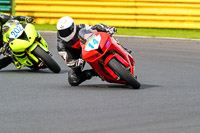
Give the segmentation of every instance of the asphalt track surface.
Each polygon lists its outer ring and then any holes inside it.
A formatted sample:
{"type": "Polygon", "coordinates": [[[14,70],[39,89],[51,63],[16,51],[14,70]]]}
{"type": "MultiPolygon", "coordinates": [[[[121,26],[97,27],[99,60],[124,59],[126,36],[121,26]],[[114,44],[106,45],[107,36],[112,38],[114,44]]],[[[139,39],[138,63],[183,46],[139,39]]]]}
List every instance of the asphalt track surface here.
{"type": "Polygon", "coordinates": [[[67,74],[68,70],[64,62],[58,54],[56,50],[56,37],[55,33],[42,33],[43,37],[48,41],[50,51],[53,53],[53,58],[58,62],[62,69],[60,74],[51,73],[48,69],[37,71],[32,71],[27,68],[23,68],[19,71],[12,64],[0,71],[0,133],[199,133],[200,129],[200,40],[156,38],[126,37],[118,37],[119,41],[125,46],[133,50],[133,55],[136,61],[136,68],[138,79],[141,83],[141,89],[137,90],[131,89],[123,85],[106,83],[105,81],[101,81],[97,76],[77,87],[70,87],[67,81],[67,74]]]}

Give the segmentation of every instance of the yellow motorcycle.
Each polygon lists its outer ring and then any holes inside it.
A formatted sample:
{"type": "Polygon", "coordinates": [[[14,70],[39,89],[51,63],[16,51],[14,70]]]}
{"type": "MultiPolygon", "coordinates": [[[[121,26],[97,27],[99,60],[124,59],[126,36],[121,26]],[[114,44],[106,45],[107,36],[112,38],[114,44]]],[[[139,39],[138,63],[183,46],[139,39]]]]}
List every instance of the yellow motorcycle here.
{"type": "Polygon", "coordinates": [[[5,46],[7,51],[13,58],[14,63],[18,63],[21,65],[26,66],[32,69],[36,69],[37,70],[43,68],[48,68],[55,73],[59,73],[61,69],[59,65],[53,60],[50,53],[48,49],[48,45],[44,39],[40,36],[39,32],[37,32],[33,24],[29,23],[19,23],[19,21],[15,20],[10,20],[4,24],[2,28],[2,30],[4,45],[5,46]]]}

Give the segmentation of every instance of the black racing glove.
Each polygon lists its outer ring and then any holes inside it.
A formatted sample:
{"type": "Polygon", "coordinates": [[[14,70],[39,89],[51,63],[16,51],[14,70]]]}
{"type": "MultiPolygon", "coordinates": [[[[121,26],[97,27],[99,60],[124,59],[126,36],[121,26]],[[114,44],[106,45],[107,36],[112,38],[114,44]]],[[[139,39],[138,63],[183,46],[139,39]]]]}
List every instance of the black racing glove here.
{"type": "Polygon", "coordinates": [[[117,33],[117,29],[115,27],[111,27],[104,24],[95,24],[97,25],[93,25],[91,28],[92,30],[96,30],[102,32],[106,32],[112,35],[112,34],[117,33]]]}
{"type": "Polygon", "coordinates": [[[25,19],[27,23],[32,23],[34,19],[35,18],[30,17],[26,17],[25,19]]]}
{"type": "Polygon", "coordinates": [[[71,62],[67,62],[67,66],[71,68],[83,67],[82,66],[84,65],[85,61],[84,60],[79,58],[80,59],[69,61],[71,62]]]}
{"type": "Polygon", "coordinates": [[[109,27],[106,29],[107,33],[108,33],[112,35],[112,34],[117,33],[117,29],[114,27],[109,27]]]}

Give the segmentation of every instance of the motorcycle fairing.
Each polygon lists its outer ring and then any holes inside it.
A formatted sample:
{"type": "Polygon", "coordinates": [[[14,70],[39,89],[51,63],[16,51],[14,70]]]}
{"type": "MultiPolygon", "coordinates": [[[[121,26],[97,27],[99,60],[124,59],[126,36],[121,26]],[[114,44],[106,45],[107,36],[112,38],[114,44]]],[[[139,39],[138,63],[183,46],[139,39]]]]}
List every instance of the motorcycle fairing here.
{"type": "Polygon", "coordinates": [[[107,49],[104,48],[104,44],[105,45],[107,41],[109,36],[107,35],[110,35],[104,32],[100,32],[100,34],[96,32],[95,31],[95,35],[88,40],[86,44],[87,45],[82,45],[82,57],[83,59],[88,61],[89,62],[94,62],[94,60],[98,60],[102,55],[103,54],[98,51],[100,51],[104,52],[103,51],[107,49]],[[86,48],[87,46],[87,50],[86,48]],[[105,39],[102,39],[103,38],[105,39]]]}
{"type": "Polygon", "coordinates": [[[99,43],[99,48],[94,50],[88,51],[85,50],[85,45],[83,44],[81,45],[82,49],[82,58],[87,61],[94,70],[99,74],[102,79],[112,83],[112,82],[119,83],[126,83],[126,81],[121,80],[120,81],[118,77],[107,65],[110,59],[115,58],[122,64],[129,69],[132,74],[134,75],[134,60],[133,60],[131,55],[120,46],[120,44],[118,44],[116,40],[111,37],[110,36],[108,33],[102,32],[95,32],[94,36],[95,34],[96,36],[100,35],[101,36],[100,45],[99,43]]]}
{"type": "Polygon", "coordinates": [[[24,65],[25,66],[33,66],[33,63],[32,62],[27,55],[26,52],[19,52],[17,53],[13,53],[14,57],[19,63],[24,65]]]}
{"type": "Polygon", "coordinates": [[[31,46],[34,42],[36,37],[37,37],[37,33],[34,26],[31,24],[27,24],[26,27],[25,26],[23,33],[24,31],[26,35],[28,39],[28,40],[16,38],[12,41],[9,43],[10,48],[15,52],[21,52],[26,51],[24,50],[31,46]]]}
{"type": "Polygon", "coordinates": [[[48,45],[44,39],[40,37],[40,36],[39,32],[37,32],[34,26],[35,25],[33,25],[29,23],[20,24],[18,21],[12,20],[13,21],[8,21],[4,26],[3,24],[4,30],[3,35],[3,39],[4,41],[9,43],[9,45],[13,52],[11,53],[13,54],[15,59],[21,64],[25,66],[29,66],[30,67],[35,65],[40,62],[39,61],[37,57],[31,53],[38,45],[44,50],[47,52],[48,52],[48,45]],[[39,38],[40,38],[40,42],[36,41],[38,37],[39,38]]]}

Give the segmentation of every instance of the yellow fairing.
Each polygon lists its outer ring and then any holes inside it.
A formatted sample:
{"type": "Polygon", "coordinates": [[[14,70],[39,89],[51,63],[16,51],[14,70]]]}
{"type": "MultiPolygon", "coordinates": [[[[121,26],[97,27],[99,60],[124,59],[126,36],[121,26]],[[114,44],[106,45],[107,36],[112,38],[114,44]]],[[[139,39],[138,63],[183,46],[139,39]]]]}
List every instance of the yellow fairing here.
{"type": "Polygon", "coordinates": [[[25,52],[21,53],[19,53],[17,54],[13,53],[13,54],[15,57],[15,58],[19,63],[24,65],[25,66],[32,66],[33,65],[32,60],[31,62],[28,56],[27,56],[25,52]]]}
{"type": "Polygon", "coordinates": [[[37,37],[37,33],[34,26],[33,25],[28,23],[25,28],[24,31],[26,33],[27,37],[28,40],[23,40],[18,38],[14,40],[9,43],[10,48],[15,52],[24,52],[25,50],[26,49],[31,46],[34,42],[36,37],[37,37]]]}

